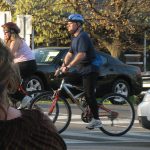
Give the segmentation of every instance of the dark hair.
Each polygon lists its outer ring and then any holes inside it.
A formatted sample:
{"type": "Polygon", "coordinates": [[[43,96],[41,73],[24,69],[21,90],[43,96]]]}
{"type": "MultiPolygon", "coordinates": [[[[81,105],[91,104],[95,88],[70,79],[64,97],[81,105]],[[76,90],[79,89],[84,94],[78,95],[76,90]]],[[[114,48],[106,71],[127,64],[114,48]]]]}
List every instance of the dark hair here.
{"type": "Polygon", "coordinates": [[[4,44],[0,39],[0,96],[4,94],[3,93],[5,90],[6,88],[7,93],[10,92],[10,93],[14,93],[17,89],[18,88],[17,85],[18,85],[20,81],[20,77],[19,73],[18,68],[13,62],[14,57],[13,56],[10,51],[10,49],[6,46],[4,44]]]}
{"type": "Polygon", "coordinates": [[[3,41],[0,41],[0,118],[2,118],[6,119],[7,117],[7,108],[8,110],[9,102],[7,92],[7,87],[9,83],[9,79],[11,78],[11,64],[13,60],[13,58],[10,52],[9,53],[9,49],[1,42],[3,41]]]}
{"type": "Polygon", "coordinates": [[[10,71],[12,68],[11,69],[12,65],[11,67],[13,61],[13,57],[11,53],[7,47],[6,47],[2,41],[0,41],[0,85],[2,82],[3,81],[10,76],[11,76],[10,71]]]}
{"type": "Polygon", "coordinates": [[[20,32],[20,30],[18,26],[16,26],[18,25],[12,22],[8,22],[6,23],[0,27],[3,27],[5,31],[5,29],[6,29],[10,31],[12,33],[14,33],[19,34],[20,32]]]}

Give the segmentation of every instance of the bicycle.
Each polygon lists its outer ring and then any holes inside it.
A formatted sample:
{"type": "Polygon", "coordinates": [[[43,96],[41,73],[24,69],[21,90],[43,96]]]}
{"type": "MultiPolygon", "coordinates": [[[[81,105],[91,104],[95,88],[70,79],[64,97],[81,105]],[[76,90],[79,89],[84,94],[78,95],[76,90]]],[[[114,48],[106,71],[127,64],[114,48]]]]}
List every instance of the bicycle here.
{"type": "Polygon", "coordinates": [[[16,108],[19,109],[26,109],[24,108],[29,109],[29,104],[30,102],[25,105],[21,108],[19,108],[20,104],[23,99],[23,98],[28,97],[32,100],[33,98],[42,92],[42,93],[44,92],[40,90],[30,91],[26,91],[24,88],[23,83],[23,79],[22,79],[18,87],[18,94],[20,95],[14,96],[16,95],[12,94],[9,95],[10,101],[11,106],[16,108]]]}
{"type": "MultiPolygon", "coordinates": [[[[82,112],[81,117],[82,121],[86,123],[90,122],[92,118],[92,115],[88,106],[85,100],[84,93],[81,87],[74,85],[69,84],[65,82],[64,77],[61,82],[60,87],[52,93],[52,91],[48,91],[40,94],[32,100],[30,107],[30,109],[38,109],[42,111],[50,117],[50,118],[55,124],[57,128],[59,133],[61,133],[66,130],[70,123],[72,114],[71,107],[69,103],[69,99],[67,99],[60,94],[63,89],[71,100],[73,104],[75,104],[79,107],[82,112]],[[77,93],[73,93],[74,89],[76,89],[77,93]]],[[[133,125],[135,117],[135,113],[133,105],[127,98],[119,94],[114,93],[106,95],[102,98],[97,98],[99,113],[100,120],[102,121],[102,127],[99,129],[104,133],[111,136],[120,136],[126,133],[130,130],[133,125]]]]}

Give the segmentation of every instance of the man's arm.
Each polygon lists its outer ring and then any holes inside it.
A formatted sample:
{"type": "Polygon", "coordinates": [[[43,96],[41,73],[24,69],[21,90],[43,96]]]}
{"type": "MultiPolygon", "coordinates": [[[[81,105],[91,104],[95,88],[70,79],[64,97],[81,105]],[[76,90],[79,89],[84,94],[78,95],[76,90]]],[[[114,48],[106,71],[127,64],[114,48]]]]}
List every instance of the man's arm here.
{"type": "Polygon", "coordinates": [[[70,52],[67,52],[66,57],[65,55],[64,61],[62,65],[62,67],[65,67],[70,63],[73,56],[74,55],[70,52]]]}
{"type": "Polygon", "coordinates": [[[73,54],[69,52],[68,52],[64,60],[64,62],[61,68],[62,72],[67,72],[69,68],[70,68],[77,65],[85,56],[86,55],[85,52],[79,52],[71,62],[71,60],[73,56],[73,54]]]}
{"type": "Polygon", "coordinates": [[[86,54],[85,52],[79,52],[75,57],[67,66],[67,68],[71,68],[72,66],[76,66],[83,58],[84,60],[84,58],[86,54]]]}

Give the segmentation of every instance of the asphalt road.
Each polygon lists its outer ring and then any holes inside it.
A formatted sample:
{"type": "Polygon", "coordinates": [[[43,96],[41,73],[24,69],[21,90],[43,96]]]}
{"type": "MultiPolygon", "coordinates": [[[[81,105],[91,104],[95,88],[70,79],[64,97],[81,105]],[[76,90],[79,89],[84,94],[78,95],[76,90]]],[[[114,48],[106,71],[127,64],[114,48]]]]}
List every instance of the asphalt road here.
{"type": "Polygon", "coordinates": [[[136,119],[134,125],[130,131],[124,135],[123,136],[115,137],[110,136],[106,135],[99,130],[100,129],[89,130],[84,127],[86,127],[86,123],[82,122],[80,118],[80,112],[78,109],[74,108],[73,109],[73,114],[71,123],[67,130],[62,133],[61,135],[65,141],[69,150],[115,150],[149,150],[150,148],[150,130],[143,129],[139,124],[137,118],[136,119]]]}
{"type": "Polygon", "coordinates": [[[77,130],[73,129],[71,129],[75,127],[71,127],[66,131],[61,134],[61,135],[64,139],[67,145],[68,149],[69,150],[92,150],[113,150],[111,149],[118,150],[141,150],[148,150],[150,147],[150,132],[148,131],[143,131],[140,129],[142,131],[136,131],[132,130],[130,131],[126,134],[120,137],[112,137],[108,136],[97,130],[90,131],[82,129],[81,128],[77,130]]]}

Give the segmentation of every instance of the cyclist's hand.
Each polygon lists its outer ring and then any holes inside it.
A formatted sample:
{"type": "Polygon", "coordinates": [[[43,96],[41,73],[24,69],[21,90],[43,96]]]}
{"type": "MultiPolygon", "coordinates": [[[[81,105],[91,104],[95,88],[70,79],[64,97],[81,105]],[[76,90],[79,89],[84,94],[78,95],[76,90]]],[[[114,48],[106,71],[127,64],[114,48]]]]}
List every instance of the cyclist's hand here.
{"type": "Polygon", "coordinates": [[[54,76],[58,76],[60,74],[61,68],[58,68],[55,72],[54,76]]]}
{"type": "Polygon", "coordinates": [[[63,73],[69,72],[67,71],[69,70],[68,67],[64,66],[65,67],[61,67],[62,74],[63,73]]]}
{"type": "Polygon", "coordinates": [[[69,70],[69,68],[65,66],[62,66],[56,70],[54,76],[56,76],[56,77],[63,73],[64,74],[66,74],[69,70]]]}

